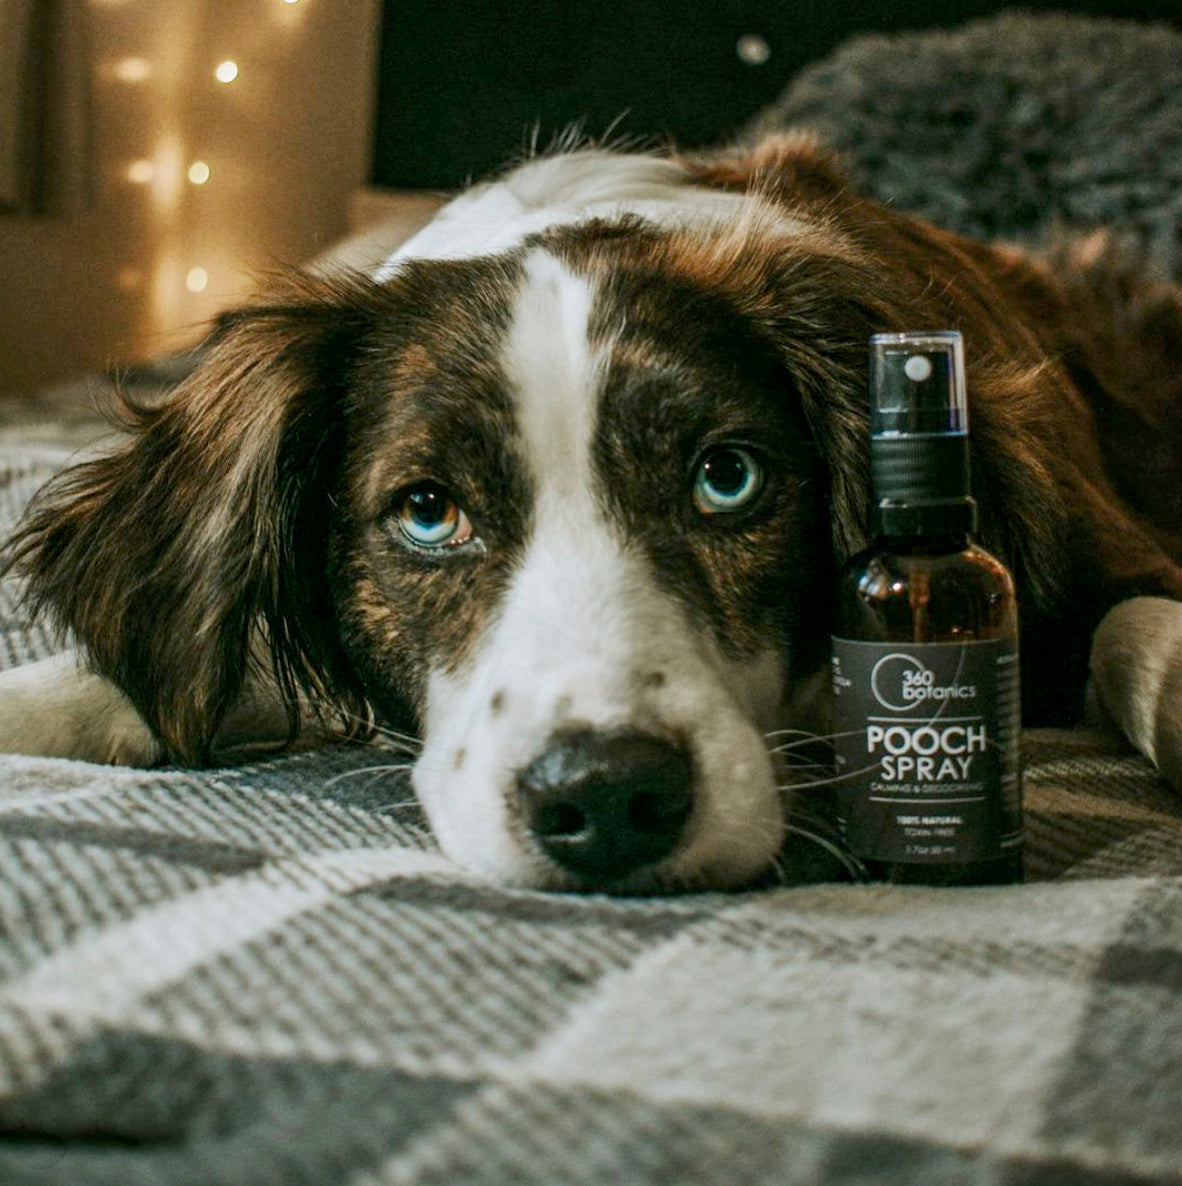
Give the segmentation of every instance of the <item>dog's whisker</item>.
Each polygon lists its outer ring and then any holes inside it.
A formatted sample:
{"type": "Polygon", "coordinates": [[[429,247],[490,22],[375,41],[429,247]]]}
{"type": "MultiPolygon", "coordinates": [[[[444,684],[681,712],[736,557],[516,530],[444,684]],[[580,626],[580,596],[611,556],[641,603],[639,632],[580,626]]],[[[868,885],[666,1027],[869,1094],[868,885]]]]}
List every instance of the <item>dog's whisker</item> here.
{"type": "Polygon", "coordinates": [[[328,787],[348,779],[364,775],[391,774],[398,774],[405,773],[413,769],[413,764],[397,764],[393,765],[385,764],[346,771],[329,778],[323,785],[328,787]]]}
{"type": "Polygon", "coordinates": [[[767,751],[769,756],[795,768],[809,766],[823,767],[831,769],[833,764],[832,760],[814,760],[809,754],[784,750],[773,750],[767,751]]]}
{"type": "Polygon", "coordinates": [[[412,734],[399,731],[379,723],[371,716],[352,712],[338,705],[325,701],[311,701],[311,706],[349,722],[362,726],[370,736],[346,739],[364,745],[372,744],[375,736],[396,746],[403,747],[409,755],[420,752],[423,745],[422,739],[412,734]]]}
{"type": "Polygon", "coordinates": [[[410,756],[418,753],[421,748],[421,743],[410,739],[404,739],[396,734],[388,738],[376,730],[373,734],[365,736],[336,734],[334,740],[340,744],[363,748],[372,748],[377,747],[400,750],[410,756]]]}
{"type": "Polygon", "coordinates": [[[824,763],[815,763],[799,761],[791,761],[786,764],[786,774],[793,775],[803,774],[809,771],[815,771],[828,773],[832,771],[832,765],[824,763]]]}
{"type": "Polygon", "coordinates": [[[824,777],[804,779],[800,782],[777,786],[777,790],[788,793],[801,790],[812,790],[844,782],[861,777],[864,777],[867,771],[866,767],[859,768],[824,777]]]}
{"type": "Polygon", "coordinates": [[[780,737],[795,736],[804,739],[820,740],[822,736],[811,731],[795,728],[783,728],[762,733],[763,739],[769,741],[780,737]]]}
{"type": "Polygon", "coordinates": [[[813,744],[827,744],[846,737],[857,736],[865,733],[865,729],[857,729],[825,734],[807,734],[794,741],[790,741],[770,748],[769,753],[783,753],[793,749],[813,744]]]}
{"type": "Polygon", "coordinates": [[[388,755],[392,758],[402,758],[417,760],[420,755],[420,751],[409,747],[399,742],[391,742],[378,738],[337,737],[333,739],[335,744],[356,750],[361,749],[376,755],[388,755]]]}
{"type": "Polygon", "coordinates": [[[784,885],[788,884],[788,875],[785,863],[778,854],[771,859],[770,868],[774,876],[775,882],[780,885],[784,885]]]}
{"type": "MultiPolygon", "coordinates": [[[[401,745],[414,750],[420,750],[423,744],[421,738],[396,730],[373,721],[369,721],[367,727],[371,733],[384,740],[401,745]]],[[[366,724],[365,718],[354,714],[349,714],[359,723],[366,724]]]]}
{"type": "Polygon", "coordinates": [[[795,835],[814,843],[839,862],[855,881],[865,881],[869,879],[866,869],[858,859],[838,842],[800,823],[791,822],[795,818],[807,819],[809,817],[789,817],[784,826],[785,833],[795,835]]]}
{"type": "Polygon", "coordinates": [[[394,730],[384,726],[375,725],[374,730],[377,735],[385,739],[405,746],[410,749],[421,750],[423,744],[421,738],[394,730]]]}
{"type": "Polygon", "coordinates": [[[811,760],[831,762],[832,760],[829,756],[829,747],[825,747],[825,757],[820,759],[812,748],[797,749],[791,746],[782,748],[778,747],[767,751],[770,756],[793,762],[809,761],[811,760]]]}

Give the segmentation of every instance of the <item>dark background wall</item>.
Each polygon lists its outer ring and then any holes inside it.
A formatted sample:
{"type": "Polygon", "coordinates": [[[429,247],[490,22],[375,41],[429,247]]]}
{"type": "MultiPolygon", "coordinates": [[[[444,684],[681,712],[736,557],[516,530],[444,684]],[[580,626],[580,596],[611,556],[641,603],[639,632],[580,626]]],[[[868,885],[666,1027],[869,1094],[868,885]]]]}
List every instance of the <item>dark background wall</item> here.
{"type": "MultiPolygon", "coordinates": [[[[621,134],[673,139],[685,148],[721,141],[779,93],[799,68],[823,56],[853,33],[953,26],[1007,7],[988,0],[716,0],[387,0],[383,19],[373,174],[374,184],[402,188],[452,188],[493,169],[523,150],[536,126],[542,145],[570,123],[583,120],[587,132],[598,136],[612,127],[621,134]]],[[[1075,3],[1026,3],[1017,6],[1182,23],[1182,0],[1087,0],[1075,3]]]]}

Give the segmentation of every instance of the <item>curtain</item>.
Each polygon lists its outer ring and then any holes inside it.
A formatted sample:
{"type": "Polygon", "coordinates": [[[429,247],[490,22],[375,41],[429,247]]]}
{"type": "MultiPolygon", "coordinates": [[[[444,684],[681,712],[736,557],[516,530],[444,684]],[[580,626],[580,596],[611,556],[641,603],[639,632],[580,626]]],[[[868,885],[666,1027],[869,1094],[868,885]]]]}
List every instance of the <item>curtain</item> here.
{"type": "Polygon", "coordinates": [[[0,0],[0,214],[52,214],[75,210],[89,201],[92,181],[91,156],[90,64],[86,33],[86,14],[81,0],[0,0]]]}

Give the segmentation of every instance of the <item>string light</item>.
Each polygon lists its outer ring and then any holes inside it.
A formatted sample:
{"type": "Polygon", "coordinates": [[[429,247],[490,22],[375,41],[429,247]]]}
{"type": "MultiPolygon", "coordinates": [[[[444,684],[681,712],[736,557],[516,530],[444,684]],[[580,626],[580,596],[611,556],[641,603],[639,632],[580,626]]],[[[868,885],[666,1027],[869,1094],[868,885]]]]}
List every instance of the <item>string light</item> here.
{"type": "Polygon", "coordinates": [[[125,167],[124,175],[129,182],[139,185],[150,184],[156,175],[155,164],[149,159],[140,159],[131,162],[125,167]]]}
{"type": "Polygon", "coordinates": [[[131,84],[143,83],[152,77],[153,71],[151,63],[143,57],[127,57],[114,62],[109,68],[110,76],[120,82],[131,84]]]}
{"type": "MultiPolygon", "coordinates": [[[[182,137],[175,131],[163,138],[148,157],[123,161],[119,174],[122,181],[146,188],[161,224],[177,236],[178,219],[185,205],[184,186],[201,187],[225,181],[220,171],[215,180],[210,162],[186,155],[182,137]]],[[[207,267],[193,265],[180,254],[157,259],[150,271],[129,264],[113,277],[118,288],[128,292],[139,290],[151,293],[158,321],[180,323],[194,306],[202,308],[211,294],[218,295],[227,278],[216,268],[216,280],[207,267]]],[[[100,67],[104,78],[121,84],[172,83],[167,65],[145,55],[114,56],[100,67]]],[[[316,7],[299,0],[271,0],[276,24],[301,29],[308,10],[316,7]]],[[[205,66],[208,78],[217,85],[228,86],[241,80],[241,64],[233,57],[228,56],[205,66]]],[[[83,0],[92,6],[116,8],[131,0],[83,0]]],[[[219,156],[219,171],[226,161],[219,156]]]]}

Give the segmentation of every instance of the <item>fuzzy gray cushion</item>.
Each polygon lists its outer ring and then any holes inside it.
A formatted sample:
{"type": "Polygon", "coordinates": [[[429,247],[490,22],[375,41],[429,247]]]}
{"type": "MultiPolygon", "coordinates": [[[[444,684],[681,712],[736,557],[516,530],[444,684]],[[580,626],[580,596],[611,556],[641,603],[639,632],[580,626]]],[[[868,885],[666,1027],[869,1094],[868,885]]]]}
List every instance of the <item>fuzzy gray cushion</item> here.
{"type": "Polygon", "coordinates": [[[1029,241],[1062,229],[1121,228],[1137,233],[1162,265],[1182,276],[1182,34],[1170,27],[1057,15],[1010,13],[953,30],[855,38],[830,56],[802,71],[780,98],[745,130],[744,140],[788,125],[812,128],[845,156],[853,182],[863,191],[963,234],[1029,241]]]}

